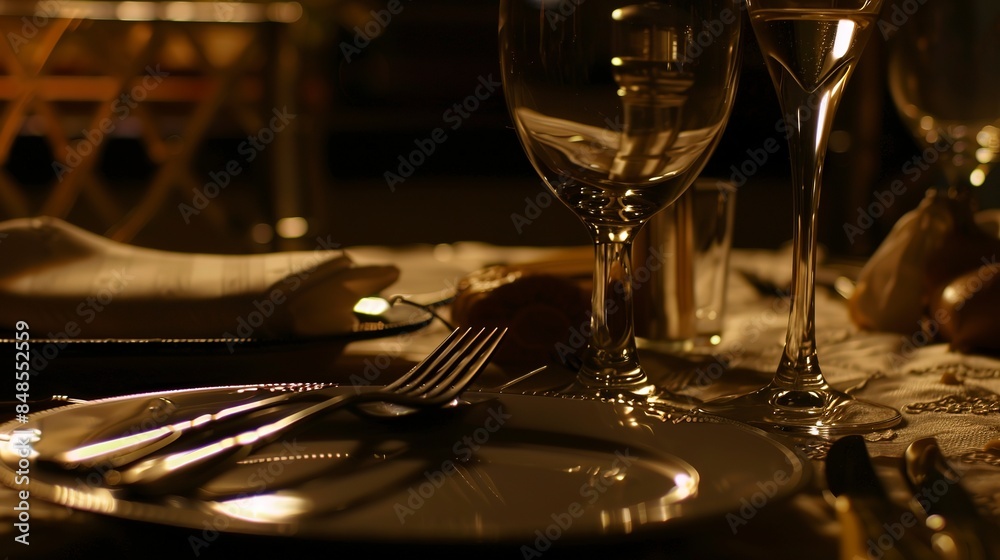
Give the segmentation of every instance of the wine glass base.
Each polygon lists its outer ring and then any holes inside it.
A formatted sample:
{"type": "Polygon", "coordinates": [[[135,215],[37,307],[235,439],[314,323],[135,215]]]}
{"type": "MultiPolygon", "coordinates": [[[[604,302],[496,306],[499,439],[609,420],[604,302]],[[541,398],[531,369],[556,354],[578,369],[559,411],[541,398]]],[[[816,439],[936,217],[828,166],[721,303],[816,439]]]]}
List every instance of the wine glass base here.
{"type": "Polygon", "coordinates": [[[748,394],[721,398],[707,402],[699,407],[699,412],[734,420],[770,431],[797,434],[828,436],[869,433],[890,428],[897,425],[903,419],[898,411],[890,407],[857,399],[845,393],[833,389],[801,391],[793,391],[772,384],[748,394]]]}
{"type": "Polygon", "coordinates": [[[647,383],[628,388],[612,387],[592,387],[577,381],[560,391],[563,393],[623,403],[652,408],[678,415],[689,415],[695,413],[703,401],[694,397],[678,394],[651,383],[647,383]]]}
{"type": "Polygon", "coordinates": [[[612,364],[603,368],[601,362],[596,360],[585,360],[577,375],[577,384],[583,387],[600,390],[607,389],[616,390],[620,389],[633,392],[645,386],[650,384],[648,377],[636,362],[632,361],[625,364],[626,367],[622,367],[617,364],[612,364]],[[593,361],[595,365],[588,363],[593,361]]]}

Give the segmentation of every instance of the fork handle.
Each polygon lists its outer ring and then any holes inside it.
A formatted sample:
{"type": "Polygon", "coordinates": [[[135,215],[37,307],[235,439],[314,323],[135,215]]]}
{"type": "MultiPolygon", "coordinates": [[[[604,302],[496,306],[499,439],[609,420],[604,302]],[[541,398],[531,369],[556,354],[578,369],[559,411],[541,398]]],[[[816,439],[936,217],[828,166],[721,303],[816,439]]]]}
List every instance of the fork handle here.
{"type": "Polygon", "coordinates": [[[282,394],[277,396],[229,407],[215,413],[201,415],[191,419],[137,433],[85,445],[60,453],[54,458],[55,462],[67,468],[73,468],[79,465],[86,467],[104,464],[116,467],[147,456],[174,441],[186,432],[203,428],[215,422],[236,417],[273,406],[292,399],[293,394],[282,394]]]}
{"type": "Polygon", "coordinates": [[[254,447],[270,441],[306,419],[321,413],[328,413],[346,406],[368,400],[385,400],[385,393],[375,392],[338,395],[257,428],[196,448],[144,460],[119,471],[111,471],[104,481],[110,486],[127,486],[143,493],[161,494],[192,486],[192,473],[200,473],[199,480],[205,480],[215,473],[213,467],[228,463],[241,454],[248,454],[254,447]]]}
{"type": "Polygon", "coordinates": [[[216,475],[216,468],[248,455],[256,448],[271,441],[312,417],[367,402],[377,401],[403,405],[426,407],[434,401],[430,399],[379,390],[368,392],[338,395],[259,427],[197,448],[151,458],[132,465],[120,471],[108,471],[104,481],[111,487],[126,486],[142,494],[160,495],[185,490],[216,475]]]}

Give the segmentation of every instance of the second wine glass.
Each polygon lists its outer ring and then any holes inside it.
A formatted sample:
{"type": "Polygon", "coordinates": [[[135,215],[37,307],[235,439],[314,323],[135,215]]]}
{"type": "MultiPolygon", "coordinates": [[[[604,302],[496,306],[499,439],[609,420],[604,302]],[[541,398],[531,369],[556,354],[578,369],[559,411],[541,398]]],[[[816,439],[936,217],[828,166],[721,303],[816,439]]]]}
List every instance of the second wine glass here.
{"type": "Polygon", "coordinates": [[[704,404],[702,410],[769,429],[825,436],[846,433],[871,431],[890,427],[902,420],[898,410],[859,400],[830,386],[820,368],[815,335],[815,307],[816,227],[822,171],[830,130],[842,93],[875,26],[883,0],[746,0],[749,14],[788,125],[795,219],[793,230],[792,299],[783,357],[770,384],[750,394],[724,398],[704,404]]]}
{"type": "Polygon", "coordinates": [[[732,107],[739,65],[740,0],[587,0],[583,2],[548,0],[502,0],[500,7],[500,45],[504,90],[515,128],[528,157],[548,188],[583,220],[595,241],[595,264],[592,321],[580,329],[590,333],[577,380],[587,388],[637,390],[648,387],[648,379],[637,358],[632,316],[631,246],[636,232],[652,215],[677,199],[695,179],[718,141],[732,107]]]}
{"type": "Polygon", "coordinates": [[[889,82],[891,94],[900,115],[924,150],[923,160],[937,163],[947,179],[949,195],[957,198],[968,197],[973,187],[981,186],[992,167],[1000,157],[1000,3],[995,0],[950,0],[946,2],[930,2],[920,7],[892,37],[889,52],[889,82]]]}

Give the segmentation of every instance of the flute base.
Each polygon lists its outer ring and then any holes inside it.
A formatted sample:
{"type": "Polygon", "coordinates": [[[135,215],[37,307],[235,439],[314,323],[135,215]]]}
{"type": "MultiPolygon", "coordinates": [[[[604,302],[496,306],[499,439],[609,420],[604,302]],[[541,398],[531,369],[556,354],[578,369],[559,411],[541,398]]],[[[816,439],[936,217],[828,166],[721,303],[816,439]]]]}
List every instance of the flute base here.
{"type": "Polygon", "coordinates": [[[902,421],[901,414],[894,408],[857,399],[846,393],[832,389],[792,390],[771,384],[749,394],[724,397],[706,402],[699,407],[697,411],[741,422],[769,431],[803,435],[832,436],[869,433],[894,427],[902,421]]]}

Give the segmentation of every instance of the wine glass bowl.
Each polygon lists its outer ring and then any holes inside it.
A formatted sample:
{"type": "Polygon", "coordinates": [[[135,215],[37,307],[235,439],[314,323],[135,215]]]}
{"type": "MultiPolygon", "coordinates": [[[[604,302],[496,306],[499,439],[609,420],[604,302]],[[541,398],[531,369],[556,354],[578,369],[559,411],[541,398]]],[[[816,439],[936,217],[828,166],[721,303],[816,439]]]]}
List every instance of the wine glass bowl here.
{"type": "Polygon", "coordinates": [[[815,302],[816,228],[823,163],[834,116],[847,83],[876,24],[883,0],[747,0],[747,10],[789,127],[789,142],[795,215],[793,229],[792,300],[783,355],[770,384],[749,394],[724,397],[702,405],[702,411],[774,430],[823,436],[883,429],[897,424],[902,418],[896,409],[856,399],[830,386],[820,368],[815,335],[815,302]]]}
{"type": "Polygon", "coordinates": [[[993,0],[951,0],[947,2],[930,2],[924,5],[893,33],[889,45],[889,85],[891,94],[901,118],[933,161],[937,161],[947,180],[950,193],[955,196],[983,183],[992,166],[1000,157],[1000,3],[993,0]]]}
{"type": "Polygon", "coordinates": [[[636,355],[632,314],[631,243],[637,231],[652,215],[677,199],[698,175],[718,141],[732,108],[738,74],[740,23],[739,0],[590,0],[572,3],[549,0],[502,0],[500,7],[500,47],[504,89],[514,127],[528,157],[547,187],[584,222],[594,239],[596,260],[591,332],[578,380],[586,387],[635,389],[648,381],[636,355]]]}

